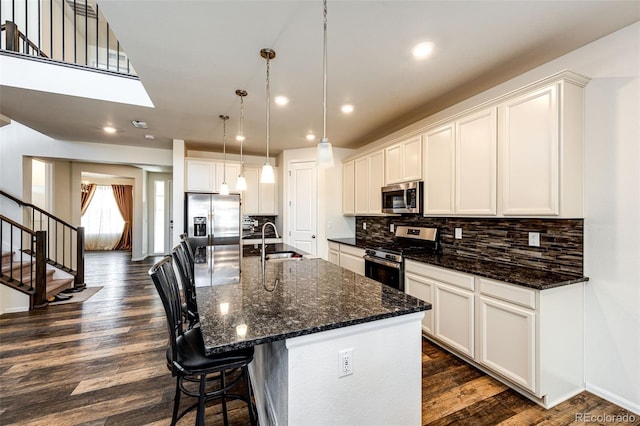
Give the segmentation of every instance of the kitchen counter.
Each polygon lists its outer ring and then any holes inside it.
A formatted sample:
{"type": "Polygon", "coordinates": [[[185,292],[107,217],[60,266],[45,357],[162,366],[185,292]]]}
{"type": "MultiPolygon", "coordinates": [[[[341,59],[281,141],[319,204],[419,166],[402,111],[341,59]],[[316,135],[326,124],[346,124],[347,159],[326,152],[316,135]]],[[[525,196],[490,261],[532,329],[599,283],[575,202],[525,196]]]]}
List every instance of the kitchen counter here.
{"type": "MultiPolygon", "coordinates": [[[[208,285],[197,288],[198,309],[206,347],[210,353],[220,352],[303,335],[429,310],[431,305],[372,280],[320,259],[273,261],[267,263],[264,287],[262,281],[260,257],[246,254],[252,250],[243,246],[242,270],[239,283],[215,286],[208,285]],[[236,327],[241,324],[246,325],[246,334],[239,336],[236,327]],[[221,308],[221,303],[228,303],[227,311],[221,308]]],[[[275,244],[269,252],[296,249],[285,244],[275,244]]]]}
{"type": "MultiPolygon", "coordinates": [[[[260,257],[252,255],[251,248],[244,246],[239,283],[212,286],[197,284],[197,300],[201,327],[208,354],[251,346],[255,347],[254,359],[249,367],[260,424],[303,424],[321,420],[325,424],[421,424],[421,323],[425,312],[431,305],[387,286],[320,259],[268,261],[263,279],[260,257]]],[[[293,249],[285,244],[275,244],[270,251],[293,249]]]]}
{"type": "MultiPolygon", "coordinates": [[[[416,261],[496,280],[518,285],[539,290],[543,290],[576,283],[588,281],[589,277],[566,274],[519,266],[504,263],[458,255],[446,252],[440,255],[420,254],[405,255],[405,259],[416,261]]],[[[333,238],[327,240],[362,248],[374,248],[377,244],[367,244],[366,242],[358,241],[354,238],[333,238]]]]}

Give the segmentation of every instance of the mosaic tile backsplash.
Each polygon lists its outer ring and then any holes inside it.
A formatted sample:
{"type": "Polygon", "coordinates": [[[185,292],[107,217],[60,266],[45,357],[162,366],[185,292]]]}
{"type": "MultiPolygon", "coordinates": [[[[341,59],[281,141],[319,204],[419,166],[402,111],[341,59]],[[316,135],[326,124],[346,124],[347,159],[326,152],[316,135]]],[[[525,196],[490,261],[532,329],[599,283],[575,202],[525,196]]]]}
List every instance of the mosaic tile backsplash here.
{"type": "Polygon", "coordinates": [[[440,231],[440,237],[444,255],[450,253],[538,269],[579,275],[583,275],[583,239],[584,219],[521,219],[495,218],[439,218],[415,216],[384,217],[374,216],[357,216],[356,221],[356,239],[374,246],[392,241],[394,236],[390,229],[390,224],[437,227],[440,231]],[[528,232],[540,232],[540,247],[529,247],[528,242],[528,232]],[[455,228],[462,228],[462,239],[454,239],[455,228]],[[367,229],[363,230],[364,221],[367,229]]]}

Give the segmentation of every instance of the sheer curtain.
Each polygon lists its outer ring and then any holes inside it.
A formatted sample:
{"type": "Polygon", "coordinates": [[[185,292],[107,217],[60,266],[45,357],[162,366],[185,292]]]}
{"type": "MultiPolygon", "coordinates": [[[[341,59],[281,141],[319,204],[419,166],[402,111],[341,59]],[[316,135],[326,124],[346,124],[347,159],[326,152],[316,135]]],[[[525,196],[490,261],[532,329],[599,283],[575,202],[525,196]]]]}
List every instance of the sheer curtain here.
{"type": "Polygon", "coordinates": [[[97,185],[94,194],[85,212],[81,218],[81,224],[85,229],[85,248],[88,250],[112,250],[116,246],[122,235],[125,223],[123,219],[115,199],[111,186],[97,185]]]}

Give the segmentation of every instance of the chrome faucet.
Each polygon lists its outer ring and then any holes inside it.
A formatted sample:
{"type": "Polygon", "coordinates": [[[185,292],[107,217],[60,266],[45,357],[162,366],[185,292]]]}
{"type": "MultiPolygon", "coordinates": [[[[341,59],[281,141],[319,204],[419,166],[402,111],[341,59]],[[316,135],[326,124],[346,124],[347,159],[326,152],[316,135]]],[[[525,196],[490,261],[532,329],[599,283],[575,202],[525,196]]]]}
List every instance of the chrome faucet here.
{"type": "Polygon", "coordinates": [[[274,223],[272,222],[266,222],[262,227],[262,232],[261,237],[262,235],[261,256],[261,260],[262,264],[263,274],[264,276],[264,270],[266,261],[265,244],[265,229],[269,224],[274,229],[276,236],[276,238],[280,238],[278,231],[274,223]]]}

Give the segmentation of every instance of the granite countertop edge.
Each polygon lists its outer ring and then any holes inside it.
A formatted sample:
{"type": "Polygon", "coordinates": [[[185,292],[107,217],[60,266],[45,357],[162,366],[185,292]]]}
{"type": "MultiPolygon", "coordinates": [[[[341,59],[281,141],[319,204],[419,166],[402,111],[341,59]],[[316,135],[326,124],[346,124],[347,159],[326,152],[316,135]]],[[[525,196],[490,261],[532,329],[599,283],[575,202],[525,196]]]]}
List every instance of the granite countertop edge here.
{"type": "Polygon", "coordinates": [[[349,320],[325,324],[297,330],[293,330],[283,333],[274,335],[257,337],[252,339],[242,340],[221,346],[207,347],[207,353],[208,355],[246,348],[261,344],[303,336],[366,323],[401,316],[429,310],[433,307],[430,303],[424,302],[422,304],[397,311],[349,320]]]}
{"type": "MultiPolygon", "coordinates": [[[[507,283],[538,290],[545,290],[578,283],[589,281],[589,277],[548,271],[520,266],[516,266],[494,261],[468,257],[452,253],[448,253],[444,255],[407,255],[406,259],[474,275],[507,283]]],[[[349,245],[363,249],[372,248],[376,245],[358,241],[354,238],[328,238],[328,241],[349,245]]]]}

